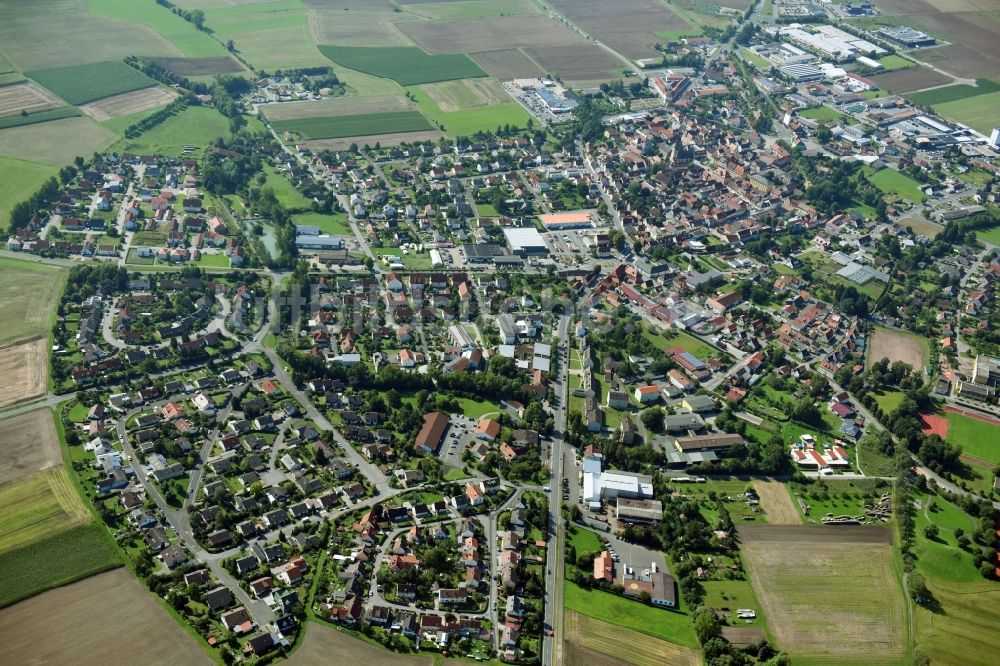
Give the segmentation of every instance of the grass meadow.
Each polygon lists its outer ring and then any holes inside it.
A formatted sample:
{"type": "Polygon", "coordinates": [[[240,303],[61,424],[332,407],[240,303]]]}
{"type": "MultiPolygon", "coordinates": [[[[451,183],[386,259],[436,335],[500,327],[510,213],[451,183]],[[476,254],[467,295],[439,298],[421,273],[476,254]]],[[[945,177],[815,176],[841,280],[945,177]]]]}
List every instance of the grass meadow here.
{"type": "Polygon", "coordinates": [[[0,157],[0,225],[6,227],[9,223],[9,217],[12,207],[18,202],[29,197],[49,178],[57,174],[57,168],[50,165],[4,157],[0,157]]]}
{"type": "Polygon", "coordinates": [[[531,117],[518,103],[513,102],[476,108],[470,108],[453,111],[444,111],[423,91],[417,88],[409,89],[421,110],[429,117],[440,124],[447,133],[453,136],[468,136],[481,131],[490,132],[505,124],[517,127],[526,127],[531,117]]]}
{"type": "Polygon", "coordinates": [[[884,168],[876,172],[869,167],[865,167],[863,171],[866,178],[882,192],[899,196],[913,203],[918,203],[925,197],[920,190],[920,183],[908,176],[892,169],[884,168]]]}
{"type": "Polygon", "coordinates": [[[586,616],[686,647],[694,648],[698,647],[690,615],[684,612],[661,609],[599,590],[588,590],[567,581],[564,585],[564,606],[566,610],[573,611],[586,616]]]}
{"type": "Polygon", "coordinates": [[[48,333],[54,322],[55,307],[67,274],[65,269],[37,263],[13,259],[0,259],[0,314],[4,323],[0,331],[0,343],[42,333],[48,333]]]}

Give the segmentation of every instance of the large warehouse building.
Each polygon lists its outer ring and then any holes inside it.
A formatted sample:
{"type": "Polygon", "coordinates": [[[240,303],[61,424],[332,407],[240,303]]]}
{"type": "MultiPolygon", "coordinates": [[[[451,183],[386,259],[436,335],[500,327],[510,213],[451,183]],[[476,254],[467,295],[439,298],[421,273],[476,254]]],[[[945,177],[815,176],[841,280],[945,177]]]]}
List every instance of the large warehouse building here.
{"type": "Polygon", "coordinates": [[[520,256],[541,255],[548,254],[548,249],[544,241],[538,231],[532,227],[525,227],[521,228],[508,228],[503,231],[505,237],[512,254],[520,256]]]}

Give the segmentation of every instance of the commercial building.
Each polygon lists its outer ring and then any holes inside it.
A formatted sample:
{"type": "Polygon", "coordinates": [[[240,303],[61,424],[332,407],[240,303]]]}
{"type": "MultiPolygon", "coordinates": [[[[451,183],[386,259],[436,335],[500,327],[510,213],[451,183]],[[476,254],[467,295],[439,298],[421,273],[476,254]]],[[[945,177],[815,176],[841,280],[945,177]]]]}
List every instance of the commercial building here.
{"type": "Polygon", "coordinates": [[[317,250],[322,251],[339,250],[343,248],[343,240],[342,238],[321,234],[301,234],[296,236],[296,247],[303,250],[317,250]]]}
{"type": "Polygon", "coordinates": [[[603,456],[599,454],[584,457],[584,500],[591,508],[599,508],[602,499],[651,499],[653,495],[652,483],[647,480],[641,479],[638,475],[602,471],[603,456]]]}
{"type": "Polygon", "coordinates": [[[547,230],[554,231],[565,229],[584,228],[592,227],[591,213],[584,211],[578,212],[568,212],[544,214],[540,216],[540,220],[547,230]]]}
{"type": "Polygon", "coordinates": [[[433,412],[424,415],[424,423],[415,440],[414,448],[423,453],[436,453],[439,448],[445,432],[449,424],[449,415],[439,412],[433,412]]]}
{"type": "Polygon", "coordinates": [[[548,249],[544,241],[538,231],[532,227],[523,227],[519,228],[507,228],[502,231],[512,254],[522,256],[543,255],[548,254],[548,249]]]}
{"type": "Polygon", "coordinates": [[[821,55],[837,61],[843,61],[852,60],[861,55],[887,55],[888,51],[876,45],[833,26],[829,25],[818,25],[805,28],[795,27],[780,28],[778,31],[784,38],[821,55]]]}
{"type": "Polygon", "coordinates": [[[937,42],[934,38],[922,32],[907,26],[892,26],[881,28],[876,32],[892,41],[911,48],[932,46],[937,42]]]}
{"type": "Polygon", "coordinates": [[[619,521],[637,524],[656,524],[662,519],[663,511],[662,502],[655,500],[637,500],[619,497],[616,506],[616,517],[619,521]]]}

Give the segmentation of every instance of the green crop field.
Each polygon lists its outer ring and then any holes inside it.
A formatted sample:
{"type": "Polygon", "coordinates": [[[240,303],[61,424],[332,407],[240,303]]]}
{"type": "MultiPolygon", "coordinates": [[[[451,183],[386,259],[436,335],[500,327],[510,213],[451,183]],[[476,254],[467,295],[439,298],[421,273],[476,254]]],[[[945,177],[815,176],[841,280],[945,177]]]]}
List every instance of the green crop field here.
{"type": "Polygon", "coordinates": [[[494,131],[499,127],[508,124],[515,127],[526,127],[532,118],[520,104],[514,102],[478,108],[463,109],[455,111],[444,111],[423,91],[417,88],[409,89],[421,110],[429,117],[440,124],[447,133],[453,136],[468,136],[481,131],[486,132],[494,131]]]}
{"type": "Polygon", "coordinates": [[[698,644],[694,632],[691,618],[688,613],[663,609],[647,605],[599,590],[588,590],[567,581],[564,585],[564,606],[566,610],[574,611],[587,616],[687,647],[697,648],[698,644]]]}
{"type": "Polygon", "coordinates": [[[457,79],[485,77],[486,73],[465,54],[447,54],[431,55],[416,47],[353,47],[324,45],[319,47],[320,51],[332,61],[342,66],[368,74],[394,80],[403,85],[412,85],[457,79]]]}
{"type": "Polygon", "coordinates": [[[51,109],[28,114],[23,116],[17,115],[0,118],[0,129],[3,129],[39,123],[66,118],[80,116],[81,114],[77,109],[70,107],[60,107],[62,108],[51,109]]]}
{"type": "Polygon", "coordinates": [[[0,343],[50,331],[54,322],[55,307],[67,274],[65,269],[33,262],[5,258],[0,260],[0,318],[4,323],[0,331],[0,343]]]}
{"type": "Polygon", "coordinates": [[[308,213],[294,216],[293,220],[296,225],[314,226],[320,229],[321,233],[336,235],[352,235],[352,231],[347,219],[347,215],[343,213],[332,215],[326,215],[319,213],[308,213]]]}
{"type": "Polygon", "coordinates": [[[0,487],[0,552],[11,550],[60,532],[72,526],[90,521],[90,515],[81,502],[70,482],[66,471],[61,465],[16,481],[9,482],[0,487]]]}
{"type": "Polygon", "coordinates": [[[335,117],[321,117],[272,121],[272,126],[276,132],[293,132],[305,139],[339,138],[429,130],[433,128],[423,115],[414,111],[351,115],[335,117]]]}
{"type": "Polygon", "coordinates": [[[133,0],[89,0],[86,4],[89,12],[114,18],[131,21],[149,27],[175,46],[187,56],[198,57],[218,56],[229,55],[224,46],[205,32],[198,30],[193,24],[174,14],[164,7],[156,3],[133,0]]]}
{"type": "Polygon", "coordinates": [[[103,62],[78,65],[26,72],[27,76],[58,95],[71,104],[78,105],[106,97],[156,85],[154,80],[120,61],[107,61],[103,62]]]}
{"type": "Polygon", "coordinates": [[[877,60],[884,67],[878,71],[881,72],[889,72],[909,68],[914,66],[913,62],[897,55],[889,55],[877,60]]]}
{"type": "Polygon", "coordinates": [[[16,203],[29,197],[49,178],[56,175],[57,168],[49,165],[3,157],[0,157],[0,226],[7,227],[11,210],[16,203]]]}
{"type": "Polygon", "coordinates": [[[921,184],[906,175],[892,169],[884,168],[876,172],[869,167],[865,167],[863,171],[867,179],[880,190],[888,194],[894,194],[914,203],[918,203],[925,197],[919,188],[921,184]]]}
{"type": "Polygon", "coordinates": [[[992,463],[1000,464],[1000,427],[980,420],[954,413],[945,413],[944,416],[949,423],[947,441],[961,446],[964,454],[992,463]]]}
{"type": "Polygon", "coordinates": [[[934,104],[934,109],[942,115],[969,126],[988,136],[994,127],[1000,126],[1000,92],[993,92],[950,102],[934,104]]]}
{"type": "Polygon", "coordinates": [[[962,84],[947,86],[926,91],[907,94],[906,96],[912,103],[924,106],[933,106],[963,100],[974,97],[1000,92],[1000,84],[988,79],[978,79],[976,86],[962,84]]]}
{"type": "Polygon", "coordinates": [[[69,583],[100,572],[121,566],[113,544],[102,526],[92,523],[74,527],[62,532],[39,540],[20,548],[0,553],[0,608],[48,589],[69,583]]]}
{"type": "Polygon", "coordinates": [[[270,165],[264,165],[264,171],[267,176],[266,185],[272,189],[278,201],[286,208],[292,209],[308,207],[311,202],[302,195],[283,174],[279,173],[270,165]]]}

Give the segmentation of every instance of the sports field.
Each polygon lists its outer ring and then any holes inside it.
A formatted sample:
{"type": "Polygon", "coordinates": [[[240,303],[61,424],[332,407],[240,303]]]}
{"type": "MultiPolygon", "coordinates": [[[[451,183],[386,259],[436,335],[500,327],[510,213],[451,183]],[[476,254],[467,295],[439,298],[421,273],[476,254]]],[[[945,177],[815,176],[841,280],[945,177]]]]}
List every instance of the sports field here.
{"type": "Polygon", "coordinates": [[[599,590],[587,590],[567,581],[564,585],[564,608],[598,620],[629,629],[685,647],[696,648],[698,644],[694,632],[690,615],[686,613],[658,608],[599,590]]]}
{"type": "Polygon", "coordinates": [[[901,330],[876,327],[870,337],[867,363],[869,367],[883,358],[888,358],[890,365],[894,362],[901,361],[911,366],[915,372],[922,372],[924,366],[927,362],[929,354],[929,347],[927,341],[921,337],[901,330]]]}
{"type": "Polygon", "coordinates": [[[318,213],[307,213],[294,216],[293,220],[296,225],[313,226],[318,227],[322,233],[334,235],[352,235],[352,231],[347,219],[346,214],[326,215],[318,213]]]}
{"type": "Polygon", "coordinates": [[[1000,464],[1000,424],[983,419],[952,412],[946,408],[944,416],[948,424],[946,441],[962,446],[963,454],[994,464],[1000,464]]]}
{"type": "Polygon", "coordinates": [[[102,62],[31,71],[25,74],[71,104],[78,105],[102,98],[156,85],[155,81],[121,61],[102,62]]]}
{"type": "Polygon", "coordinates": [[[894,568],[890,527],[857,527],[744,525],[739,527],[745,561],[756,593],[778,646],[789,653],[794,663],[835,663],[896,664],[902,662],[907,642],[905,600],[894,568]],[[835,627],[836,640],[831,640],[831,627],[835,627]]]}
{"type": "Polygon", "coordinates": [[[846,123],[851,122],[850,118],[827,106],[821,106],[803,109],[797,114],[807,119],[818,120],[824,120],[841,121],[846,123]]]}
{"type": "Polygon", "coordinates": [[[321,52],[332,61],[342,66],[375,76],[394,80],[402,85],[412,85],[457,79],[483,77],[487,74],[464,54],[446,54],[432,55],[416,47],[347,47],[325,45],[319,47],[321,52]]]}
{"type": "Polygon", "coordinates": [[[125,569],[99,574],[62,588],[52,590],[0,612],[0,632],[5,638],[5,654],[10,663],[27,664],[110,664],[122,662],[168,666],[174,664],[209,665],[215,662],[199,645],[161,606],[153,595],[148,591],[125,569]],[[127,649],[127,659],[122,658],[127,649]]]}
{"type": "Polygon", "coordinates": [[[384,133],[400,133],[429,130],[434,129],[423,115],[414,111],[403,111],[345,116],[273,121],[272,126],[275,131],[295,133],[304,139],[318,139],[352,137],[360,137],[384,133]]]}
{"type": "Polygon", "coordinates": [[[55,308],[67,274],[66,269],[33,262],[5,258],[0,260],[0,315],[4,324],[0,329],[0,343],[38,334],[48,334],[52,326],[55,308]]]}
{"type": "Polygon", "coordinates": [[[659,666],[663,664],[696,666],[701,663],[701,655],[693,648],[680,646],[624,627],[595,619],[579,612],[567,611],[564,624],[565,630],[564,647],[566,664],[590,664],[594,665],[631,664],[638,666],[659,666]]]}
{"type": "Polygon", "coordinates": [[[870,167],[865,167],[863,171],[866,178],[882,192],[899,196],[913,203],[919,203],[926,197],[919,189],[920,183],[906,175],[887,167],[874,172],[870,167]]]}
{"type": "MultiPolygon", "coordinates": [[[[18,202],[35,191],[49,178],[57,174],[58,169],[53,166],[29,161],[0,157],[0,226],[6,228],[9,223],[9,217],[12,207],[18,202]]],[[[0,265],[0,271],[4,270],[0,265]]],[[[1,132],[0,137],[4,136],[1,132]]]]}

